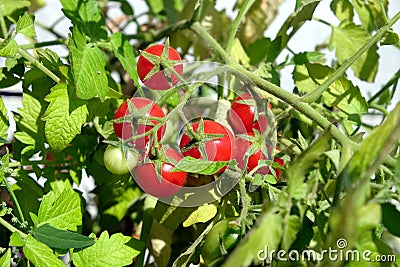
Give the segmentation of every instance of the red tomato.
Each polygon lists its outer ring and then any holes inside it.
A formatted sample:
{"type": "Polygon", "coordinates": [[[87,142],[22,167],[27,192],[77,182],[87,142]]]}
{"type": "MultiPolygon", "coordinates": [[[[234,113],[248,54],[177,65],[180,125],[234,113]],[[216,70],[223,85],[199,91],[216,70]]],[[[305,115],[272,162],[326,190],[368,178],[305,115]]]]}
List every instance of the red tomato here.
{"type": "MultiPolygon", "coordinates": [[[[156,66],[143,56],[141,55],[138,60],[137,67],[138,74],[140,79],[148,88],[156,90],[168,90],[171,86],[164,72],[169,70],[162,71],[164,69],[163,66],[156,66]],[[147,74],[155,67],[161,70],[159,71],[149,78],[145,80],[147,74]]],[[[144,51],[157,56],[161,56],[162,52],[164,48],[164,44],[157,44],[149,47],[144,51]]],[[[168,59],[173,60],[181,60],[179,53],[173,48],[169,46],[168,53],[168,59]]],[[[183,72],[183,64],[179,64],[174,66],[174,70],[181,76],[183,72]]],[[[173,86],[178,82],[178,78],[171,74],[171,80],[173,86]]]]}
{"type": "Polygon", "coordinates": [[[239,96],[235,98],[227,115],[227,120],[230,125],[235,133],[242,134],[252,131],[254,120],[254,113],[256,109],[254,105],[249,101],[253,99],[251,94],[247,93],[239,96]],[[241,103],[245,101],[247,103],[241,103]]]}
{"type": "MultiPolygon", "coordinates": [[[[151,100],[146,98],[139,97],[135,97],[128,100],[139,110],[142,109],[148,109],[146,113],[147,116],[162,118],[166,116],[164,113],[160,106],[159,106],[151,100]]],[[[130,139],[133,135],[132,123],[127,121],[125,122],[114,122],[113,126],[115,132],[118,137],[124,140],[130,139]]],[[[114,116],[114,120],[121,118],[134,119],[129,117],[133,115],[130,115],[128,107],[128,101],[124,101],[119,107],[116,112],[114,116]]],[[[135,135],[143,134],[147,132],[154,127],[151,125],[145,125],[151,123],[155,125],[159,123],[159,121],[153,120],[149,120],[149,122],[143,123],[138,123],[137,128],[135,135]]],[[[137,150],[143,150],[149,141],[149,135],[141,138],[137,139],[133,142],[137,150]]],[[[164,124],[157,132],[157,137],[160,141],[165,131],[166,126],[164,124]]]]}
{"type": "MultiPolygon", "coordinates": [[[[204,143],[207,158],[206,160],[217,162],[218,161],[228,161],[232,159],[234,154],[234,138],[232,134],[226,127],[219,123],[211,120],[204,120],[204,133],[200,133],[198,130],[200,124],[200,120],[192,124],[191,124],[193,129],[196,133],[200,135],[205,134],[220,134],[224,136],[222,137],[208,141],[204,143]]],[[[202,158],[200,151],[196,145],[188,149],[187,147],[197,143],[189,135],[185,133],[182,137],[180,141],[180,147],[184,156],[190,156],[198,159],[202,158]]],[[[223,167],[215,173],[220,173],[224,171],[227,167],[223,167]]]]}
{"type": "MultiPolygon", "coordinates": [[[[250,141],[237,137],[236,140],[235,156],[235,160],[238,162],[238,166],[241,170],[245,168],[245,163],[244,159],[246,151],[247,151],[252,144],[250,141]]],[[[266,156],[262,153],[261,149],[258,149],[256,152],[249,156],[247,164],[247,170],[246,168],[247,173],[248,173],[257,167],[259,163],[259,160],[266,160],[266,156]]],[[[255,172],[264,175],[269,173],[269,167],[261,167],[255,172]]]]}
{"type": "MultiPolygon", "coordinates": [[[[167,162],[163,162],[161,168],[161,180],[160,182],[156,172],[156,168],[154,163],[146,163],[141,165],[137,165],[134,170],[134,176],[136,181],[141,188],[147,193],[155,197],[159,198],[163,198],[171,196],[179,191],[186,181],[187,177],[187,172],[171,172],[175,165],[167,162]]],[[[178,162],[182,157],[178,152],[171,148],[166,149],[166,156],[178,162]]]]}

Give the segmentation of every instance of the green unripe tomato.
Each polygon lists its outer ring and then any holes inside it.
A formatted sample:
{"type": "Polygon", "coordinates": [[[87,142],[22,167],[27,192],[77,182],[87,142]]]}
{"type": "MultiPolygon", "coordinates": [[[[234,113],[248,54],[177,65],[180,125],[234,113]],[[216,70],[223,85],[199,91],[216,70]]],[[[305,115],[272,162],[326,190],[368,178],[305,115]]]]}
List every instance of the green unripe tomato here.
{"type": "Polygon", "coordinates": [[[128,151],[126,159],[124,153],[121,148],[110,145],[109,145],[104,153],[104,164],[108,171],[109,170],[112,174],[122,175],[127,173],[131,170],[137,165],[138,159],[138,154],[134,152],[130,151],[128,151]]]}
{"type": "Polygon", "coordinates": [[[205,265],[211,267],[216,266],[220,266],[224,260],[227,253],[231,252],[240,240],[240,234],[241,230],[239,225],[236,223],[227,219],[218,222],[211,230],[206,237],[203,245],[201,254],[204,260],[205,265]]]}

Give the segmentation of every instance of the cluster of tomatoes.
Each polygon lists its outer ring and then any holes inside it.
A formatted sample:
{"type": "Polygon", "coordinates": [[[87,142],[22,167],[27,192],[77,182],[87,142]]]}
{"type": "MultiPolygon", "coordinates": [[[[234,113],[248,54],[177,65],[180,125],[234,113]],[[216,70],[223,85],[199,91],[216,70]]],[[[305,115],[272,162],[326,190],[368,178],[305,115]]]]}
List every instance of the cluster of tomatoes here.
{"type": "MultiPolygon", "coordinates": [[[[114,114],[114,129],[116,136],[134,148],[126,153],[126,165],[121,168],[115,168],[119,161],[123,161],[124,156],[122,151],[112,160],[105,162],[106,167],[112,172],[119,174],[131,171],[140,187],[149,194],[159,198],[168,197],[178,192],[187,181],[188,173],[173,170],[177,163],[184,157],[188,156],[213,162],[228,162],[236,159],[239,168],[251,174],[258,173],[264,175],[270,172],[269,166],[259,167],[259,160],[267,160],[262,148],[265,137],[261,134],[268,128],[268,120],[266,114],[258,114],[252,95],[246,92],[234,100],[226,115],[228,127],[212,119],[202,118],[188,122],[176,145],[180,150],[162,144],[161,140],[164,136],[166,131],[166,115],[163,109],[154,101],[144,97],[133,97],[122,103],[114,114]]],[[[165,90],[177,83],[183,71],[183,65],[175,63],[183,62],[175,49],[158,43],[146,49],[139,58],[137,66],[139,77],[148,88],[155,90],[165,90]],[[170,67],[174,69],[170,72],[159,71],[170,67]]],[[[109,146],[105,153],[115,153],[119,148],[109,146]]],[[[214,174],[221,174],[228,167],[224,166],[216,170],[214,174]]],[[[275,169],[278,178],[282,171],[275,169]]],[[[283,160],[275,159],[279,164],[283,165],[283,160]]]]}

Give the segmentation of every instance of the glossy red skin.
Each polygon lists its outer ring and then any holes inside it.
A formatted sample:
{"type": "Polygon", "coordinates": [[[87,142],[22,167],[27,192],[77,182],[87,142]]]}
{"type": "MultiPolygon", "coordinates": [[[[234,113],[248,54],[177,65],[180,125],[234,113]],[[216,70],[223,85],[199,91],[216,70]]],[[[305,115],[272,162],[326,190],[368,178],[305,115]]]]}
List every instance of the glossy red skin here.
{"type": "MultiPolygon", "coordinates": [[[[159,106],[151,100],[146,98],[139,97],[135,97],[123,102],[119,107],[115,113],[114,118],[115,119],[121,118],[129,115],[128,102],[129,101],[138,109],[144,108],[149,105],[152,104],[151,108],[147,111],[146,115],[153,117],[157,117],[161,118],[166,117],[164,113],[160,106],[159,106]]],[[[113,122],[114,130],[117,136],[122,139],[126,140],[132,137],[132,126],[130,122],[113,122]]],[[[135,148],[139,150],[143,150],[149,140],[149,136],[145,136],[134,141],[135,148]]],[[[139,124],[136,133],[138,135],[145,133],[153,128],[151,125],[139,124]]],[[[157,132],[157,137],[160,141],[165,131],[166,127],[164,124],[157,132]]],[[[149,120],[154,124],[160,123],[158,121],[154,120],[149,120]]]]}
{"type": "MultiPolygon", "coordinates": [[[[246,152],[251,145],[251,142],[247,140],[243,139],[239,137],[236,137],[235,142],[236,140],[235,155],[235,159],[238,163],[238,167],[243,170],[245,167],[244,156],[246,152]]],[[[248,158],[247,167],[246,171],[248,173],[258,166],[258,161],[261,160],[265,160],[266,158],[265,156],[260,149],[253,154],[248,158]]],[[[269,168],[267,167],[263,167],[259,169],[255,172],[264,175],[269,173],[269,168]]]]}
{"type": "MultiPolygon", "coordinates": [[[[151,77],[146,80],[145,79],[148,73],[152,70],[154,66],[151,62],[141,55],[139,57],[137,65],[138,75],[141,81],[149,88],[155,90],[166,90],[171,87],[166,77],[162,71],[158,72],[151,77]]],[[[164,48],[164,44],[156,44],[148,47],[145,51],[154,55],[159,56],[161,55],[164,48]]],[[[173,48],[169,46],[168,55],[168,59],[173,60],[181,60],[179,53],[173,48]]],[[[183,64],[179,64],[173,67],[178,74],[182,75],[183,71],[183,64]]],[[[178,82],[178,78],[171,74],[171,79],[173,86],[178,82]]]]}
{"type": "Polygon", "coordinates": [[[249,100],[253,99],[250,93],[246,93],[236,97],[232,103],[231,107],[227,114],[227,120],[230,125],[235,133],[239,134],[243,134],[252,131],[254,120],[254,113],[256,109],[254,106],[249,105],[238,102],[244,100],[249,100]]]}
{"type": "MultiPolygon", "coordinates": [[[[187,172],[170,172],[175,166],[171,164],[166,162],[161,165],[162,172],[161,174],[162,178],[161,183],[158,179],[156,172],[154,163],[146,163],[141,165],[137,165],[134,169],[134,176],[136,181],[141,188],[147,193],[155,197],[160,198],[165,198],[173,195],[177,193],[185,183],[187,178],[187,172]]],[[[171,158],[178,162],[182,157],[178,152],[171,148],[166,149],[166,156],[171,158]]]]}
{"type": "MultiPolygon", "coordinates": [[[[207,156],[207,160],[214,161],[214,162],[221,161],[228,161],[232,159],[234,155],[234,148],[235,144],[233,135],[226,127],[219,123],[214,121],[208,120],[204,120],[204,133],[209,134],[222,134],[225,136],[220,138],[209,141],[205,143],[205,147],[207,156]]],[[[193,147],[192,149],[182,152],[184,156],[190,156],[194,158],[201,159],[201,153],[197,147],[193,147]]],[[[180,141],[180,148],[182,149],[193,140],[186,134],[183,135],[180,141]]],[[[195,132],[197,132],[200,123],[199,121],[192,124],[192,127],[195,132]]],[[[220,173],[224,171],[227,167],[223,167],[215,173],[220,173]]]]}

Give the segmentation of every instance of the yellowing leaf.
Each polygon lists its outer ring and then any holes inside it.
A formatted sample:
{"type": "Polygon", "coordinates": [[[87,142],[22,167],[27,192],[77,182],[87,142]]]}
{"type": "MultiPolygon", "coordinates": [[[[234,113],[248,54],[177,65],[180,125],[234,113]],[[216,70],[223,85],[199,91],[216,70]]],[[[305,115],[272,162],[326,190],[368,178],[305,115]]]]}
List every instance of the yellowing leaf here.
{"type": "Polygon", "coordinates": [[[215,205],[211,204],[205,204],[205,205],[198,207],[195,211],[191,213],[187,219],[183,222],[183,227],[188,227],[192,225],[200,222],[203,223],[208,221],[212,219],[217,213],[217,208],[215,205]]]}

